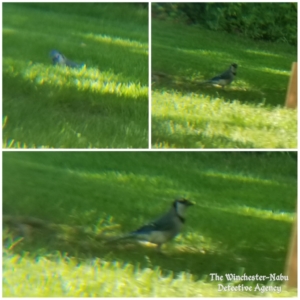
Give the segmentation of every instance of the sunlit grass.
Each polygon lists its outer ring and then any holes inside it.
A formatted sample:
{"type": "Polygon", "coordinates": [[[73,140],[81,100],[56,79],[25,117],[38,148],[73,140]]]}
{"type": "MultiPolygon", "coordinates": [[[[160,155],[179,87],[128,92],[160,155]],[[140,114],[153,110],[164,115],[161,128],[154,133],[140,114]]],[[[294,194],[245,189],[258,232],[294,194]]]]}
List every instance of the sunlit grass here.
{"type": "Polygon", "coordinates": [[[259,67],[257,68],[253,68],[253,70],[255,70],[259,71],[273,74],[284,75],[289,79],[291,74],[290,75],[290,71],[277,69],[264,67],[259,67]]]}
{"type": "Polygon", "coordinates": [[[282,56],[277,54],[276,54],[265,51],[260,51],[248,49],[249,50],[244,50],[247,52],[251,54],[256,54],[264,56],[269,56],[279,58],[282,56]]]}
{"type": "Polygon", "coordinates": [[[257,183],[269,185],[276,185],[280,184],[276,181],[274,180],[268,180],[260,178],[256,178],[252,176],[245,176],[242,174],[232,174],[228,172],[223,172],[221,173],[213,171],[209,170],[211,171],[202,172],[202,174],[208,177],[218,178],[223,179],[221,178],[228,180],[237,180],[241,182],[257,183]]]}
{"type": "Polygon", "coordinates": [[[294,221],[295,221],[295,215],[296,214],[282,211],[276,211],[270,210],[258,209],[248,206],[243,205],[241,206],[229,206],[225,208],[223,207],[217,207],[211,206],[211,208],[229,213],[232,212],[236,213],[238,215],[251,217],[255,217],[263,219],[275,220],[288,222],[290,223],[294,221]]]}
{"type": "Polygon", "coordinates": [[[148,44],[130,40],[128,39],[123,39],[119,37],[113,37],[105,35],[95,35],[90,33],[88,34],[82,35],[83,37],[108,44],[119,45],[117,46],[128,47],[131,51],[134,47],[133,51],[142,53],[146,55],[148,55],[148,44]]]}
{"type": "Polygon", "coordinates": [[[131,97],[137,99],[141,97],[148,97],[148,87],[138,84],[130,82],[121,82],[122,76],[116,75],[109,71],[102,72],[98,69],[94,68],[88,68],[84,67],[80,69],[74,69],[58,66],[49,66],[41,64],[32,64],[32,62],[28,64],[20,62],[9,61],[3,65],[6,73],[13,77],[21,74],[23,78],[37,85],[41,85],[46,84],[55,87],[75,88],[80,91],[96,93],[104,95],[107,94],[117,95],[119,97],[131,97]]]}
{"type": "Polygon", "coordinates": [[[153,19],[152,28],[152,72],[157,75],[154,79],[152,86],[152,144],[154,148],[297,148],[297,111],[291,111],[283,108],[290,76],[292,63],[297,61],[296,48],[288,45],[259,42],[242,38],[238,36],[205,30],[183,24],[174,24],[170,22],[153,19]],[[238,64],[236,80],[228,87],[223,88],[200,85],[199,83],[225,71],[233,61],[238,64]],[[166,74],[160,77],[159,73],[166,74]]]}
{"type": "Polygon", "coordinates": [[[237,212],[241,214],[241,215],[250,216],[268,219],[285,221],[287,222],[291,222],[295,221],[295,215],[291,213],[283,212],[274,212],[271,210],[264,210],[252,208],[252,207],[243,206],[237,208],[237,212]]]}
{"type": "Polygon", "coordinates": [[[37,146],[33,144],[29,145],[25,144],[27,143],[23,143],[13,140],[14,139],[10,140],[4,140],[2,146],[4,148],[13,148],[20,149],[37,148],[51,148],[48,146],[37,146]]]}
{"type": "Polygon", "coordinates": [[[246,292],[216,292],[217,288],[217,283],[208,283],[204,281],[195,281],[195,279],[190,273],[183,272],[177,277],[171,272],[166,276],[162,276],[160,268],[153,269],[149,268],[142,269],[131,264],[120,263],[97,259],[78,264],[77,260],[65,257],[58,254],[53,256],[52,260],[42,257],[36,260],[26,256],[13,255],[6,251],[3,260],[3,295],[7,297],[124,297],[229,297],[250,297],[254,295],[258,297],[297,297],[297,291],[290,291],[283,287],[281,292],[260,292],[259,290],[254,293],[246,292]]]}
{"type": "Polygon", "coordinates": [[[297,111],[279,107],[271,107],[263,104],[259,105],[248,103],[244,104],[237,100],[232,102],[226,102],[224,98],[214,98],[204,95],[160,92],[154,91],[152,97],[152,124],[153,128],[152,132],[153,146],[157,148],[163,147],[172,148],[183,148],[187,147],[196,148],[293,148],[297,147],[297,111]]]}

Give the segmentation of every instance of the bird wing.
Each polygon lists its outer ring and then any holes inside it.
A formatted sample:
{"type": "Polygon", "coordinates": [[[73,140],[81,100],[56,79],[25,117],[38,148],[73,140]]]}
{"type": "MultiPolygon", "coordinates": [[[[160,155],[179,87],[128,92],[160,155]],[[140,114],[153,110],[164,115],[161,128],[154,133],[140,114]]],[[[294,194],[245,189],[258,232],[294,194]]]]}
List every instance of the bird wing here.
{"type": "Polygon", "coordinates": [[[66,59],[66,64],[67,66],[76,68],[80,66],[80,65],[76,63],[71,61],[72,60],[66,59]]]}
{"type": "Polygon", "coordinates": [[[66,58],[63,54],[56,50],[52,50],[50,53],[50,55],[54,64],[64,64],[72,68],[80,68],[84,66],[84,64],[78,64],[66,58]]]}
{"type": "MultiPolygon", "coordinates": [[[[167,213],[167,214],[161,217],[154,221],[143,226],[132,232],[121,237],[114,238],[109,242],[119,241],[119,240],[135,238],[139,239],[144,237],[148,237],[152,233],[156,231],[163,232],[168,232],[168,231],[173,233],[174,231],[177,227],[175,223],[174,222],[174,216],[169,213],[167,213]]],[[[145,239],[148,240],[148,238],[145,239]]]]}
{"type": "Polygon", "coordinates": [[[229,73],[231,73],[230,69],[228,70],[227,70],[221,74],[218,75],[212,78],[210,81],[217,81],[223,79],[229,79],[231,74],[229,73]]]}
{"type": "Polygon", "coordinates": [[[164,215],[164,216],[150,223],[143,226],[131,233],[132,234],[139,234],[148,233],[154,231],[165,231],[172,230],[174,227],[172,216],[166,215],[164,215]]]}
{"type": "Polygon", "coordinates": [[[199,83],[200,84],[206,84],[217,83],[218,81],[226,79],[230,77],[230,70],[227,70],[221,74],[218,75],[214,77],[209,80],[204,81],[199,83]]]}

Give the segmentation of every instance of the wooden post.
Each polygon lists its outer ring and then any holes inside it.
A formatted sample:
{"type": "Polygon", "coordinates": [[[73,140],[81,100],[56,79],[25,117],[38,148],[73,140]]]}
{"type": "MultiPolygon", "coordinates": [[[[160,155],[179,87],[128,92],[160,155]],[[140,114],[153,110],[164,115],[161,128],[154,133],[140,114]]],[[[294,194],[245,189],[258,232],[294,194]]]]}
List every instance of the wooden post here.
{"type": "Polygon", "coordinates": [[[287,287],[292,288],[297,288],[297,218],[294,223],[293,230],[291,237],[291,238],[286,265],[285,275],[286,274],[287,275],[289,279],[286,284],[287,287]]]}
{"type": "Polygon", "coordinates": [[[286,98],[285,105],[286,107],[294,109],[297,108],[297,63],[293,63],[292,66],[292,70],[290,79],[287,93],[286,98]]]}

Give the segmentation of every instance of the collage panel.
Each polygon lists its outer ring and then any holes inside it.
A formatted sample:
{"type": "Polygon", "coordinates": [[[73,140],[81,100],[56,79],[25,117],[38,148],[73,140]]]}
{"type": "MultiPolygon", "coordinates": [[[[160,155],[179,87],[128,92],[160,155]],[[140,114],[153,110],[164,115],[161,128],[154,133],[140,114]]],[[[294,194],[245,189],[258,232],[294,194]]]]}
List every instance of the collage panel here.
{"type": "Polygon", "coordinates": [[[115,152],[5,151],[3,158],[3,297],[269,297],[296,297],[298,291],[286,288],[288,259],[292,229],[296,221],[297,175],[297,152],[115,152]]]}
{"type": "Polygon", "coordinates": [[[148,3],[3,3],[3,148],[148,148],[148,3]]]}
{"type": "Polygon", "coordinates": [[[297,149],[297,110],[291,108],[297,107],[297,3],[220,3],[152,2],[152,112],[152,148],[227,149],[297,149]],[[295,83],[289,88],[291,82],[295,83]]]}

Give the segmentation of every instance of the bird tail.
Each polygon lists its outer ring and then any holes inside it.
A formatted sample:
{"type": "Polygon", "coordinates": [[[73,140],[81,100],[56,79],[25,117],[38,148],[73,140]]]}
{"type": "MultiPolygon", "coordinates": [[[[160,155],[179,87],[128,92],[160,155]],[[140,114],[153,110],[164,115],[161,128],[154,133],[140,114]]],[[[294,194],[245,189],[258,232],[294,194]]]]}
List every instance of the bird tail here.
{"type": "Polygon", "coordinates": [[[122,240],[134,238],[134,236],[131,232],[131,234],[128,234],[123,236],[115,237],[107,241],[106,243],[112,243],[117,242],[122,240]]]}
{"type": "Polygon", "coordinates": [[[205,80],[207,81],[198,82],[196,83],[200,85],[211,84],[211,80],[205,80]]]}
{"type": "Polygon", "coordinates": [[[84,63],[80,64],[74,62],[67,59],[66,61],[66,65],[72,68],[81,68],[85,65],[84,63]]]}

